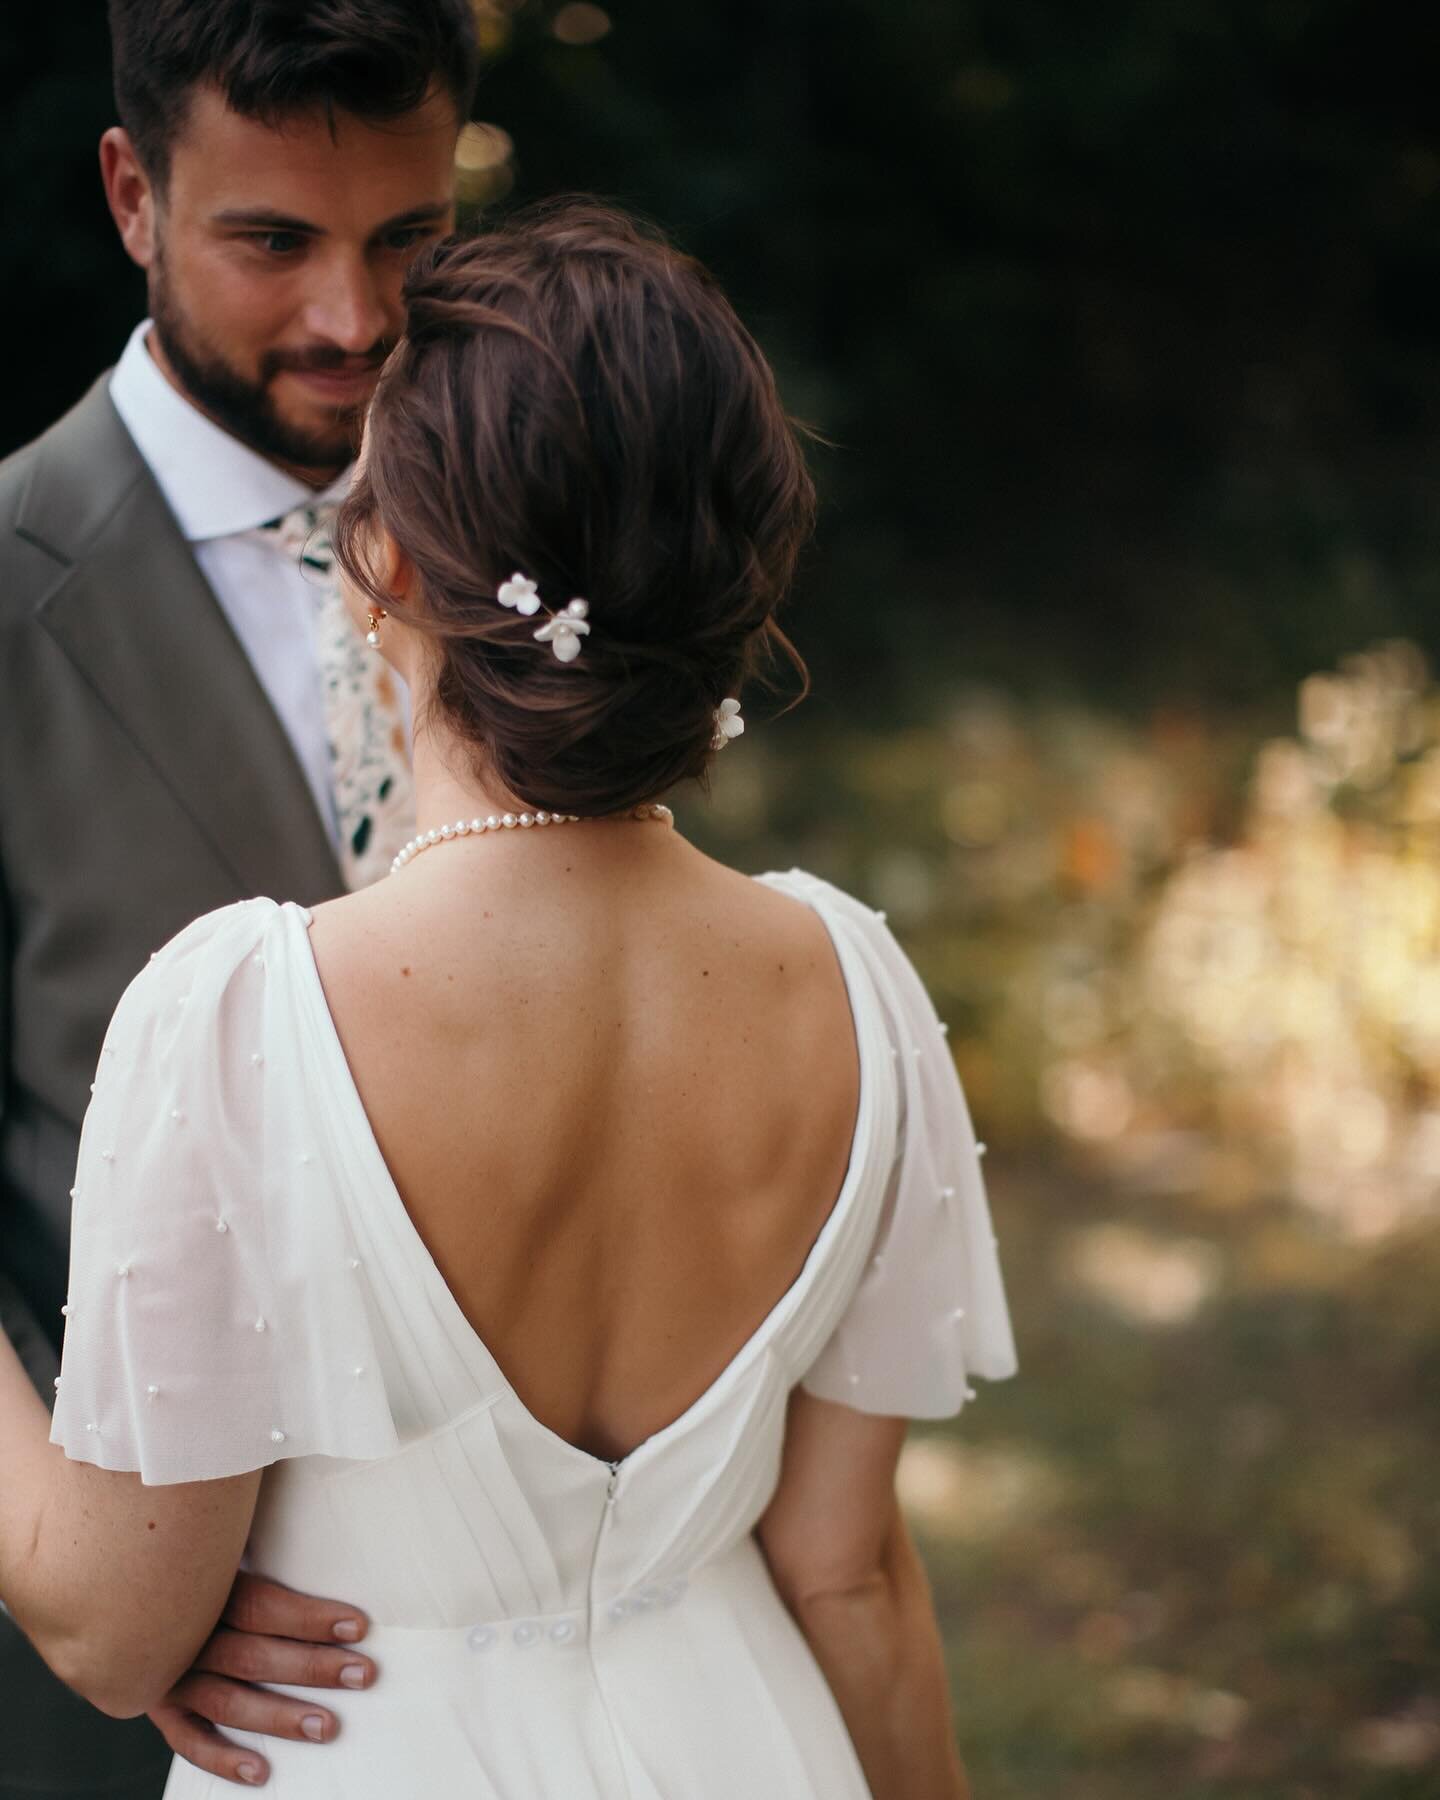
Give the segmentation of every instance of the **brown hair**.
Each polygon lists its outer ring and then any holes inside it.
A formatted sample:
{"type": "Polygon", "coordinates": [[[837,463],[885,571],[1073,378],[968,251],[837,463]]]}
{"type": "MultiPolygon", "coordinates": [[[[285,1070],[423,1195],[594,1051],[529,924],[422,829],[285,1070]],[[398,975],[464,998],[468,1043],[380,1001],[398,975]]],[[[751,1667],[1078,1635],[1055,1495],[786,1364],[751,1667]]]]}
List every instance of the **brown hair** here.
{"type": "Polygon", "coordinates": [[[435,86],[447,91],[456,106],[457,126],[468,118],[478,74],[479,55],[471,0],[264,0],[108,0],[117,111],[147,172],[163,188],[174,140],[183,126],[191,92],[202,83],[216,86],[234,112],[275,126],[294,114],[350,112],[371,121],[394,118],[418,107],[435,86]]]}
{"type": "Polygon", "coordinates": [[[435,637],[439,656],[434,702],[475,749],[477,764],[528,805],[595,816],[648,800],[708,768],[714,709],[771,652],[789,657],[804,683],[805,667],[773,617],[814,521],[814,488],[767,362],[708,272],[649,228],[597,201],[569,199],[529,209],[473,240],[450,239],[420,256],[406,280],[406,332],[382,376],[369,414],[365,460],[335,525],[335,555],[362,595],[435,637]],[[577,660],[564,665],[532,636],[544,615],[526,618],[496,604],[497,588],[515,571],[531,577],[552,612],[579,596],[589,601],[591,631],[577,660]],[[378,519],[416,569],[419,595],[403,608],[377,585],[365,553],[378,519]]]}

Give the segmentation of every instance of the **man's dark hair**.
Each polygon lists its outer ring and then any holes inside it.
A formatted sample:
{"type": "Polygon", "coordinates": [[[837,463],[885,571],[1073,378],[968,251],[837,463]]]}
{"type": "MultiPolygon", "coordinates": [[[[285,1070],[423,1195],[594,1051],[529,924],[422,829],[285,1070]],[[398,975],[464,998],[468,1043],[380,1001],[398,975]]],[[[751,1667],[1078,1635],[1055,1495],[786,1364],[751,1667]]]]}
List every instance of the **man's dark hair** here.
{"type": "Polygon", "coordinates": [[[268,124],[316,109],[332,117],[341,110],[371,120],[392,118],[415,109],[437,85],[452,96],[460,121],[468,119],[478,72],[478,54],[471,0],[108,0],[117,114],[151,180],[164,185],[172,143],[183,126],[190,92],[197,84],[213,84],[233,111],[268,124]]]}

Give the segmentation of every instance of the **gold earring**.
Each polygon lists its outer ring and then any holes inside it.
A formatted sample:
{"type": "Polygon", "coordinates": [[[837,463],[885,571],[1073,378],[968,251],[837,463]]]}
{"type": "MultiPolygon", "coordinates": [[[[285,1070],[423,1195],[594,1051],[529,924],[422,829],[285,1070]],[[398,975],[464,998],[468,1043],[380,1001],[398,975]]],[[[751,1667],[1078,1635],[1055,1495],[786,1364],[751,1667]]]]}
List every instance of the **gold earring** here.
{"type": "Polygon", "coordinates": [[[378,614],[372,611],[367,612],[368,629],[366,637],[366,644],[373,649],[378,649],[380,645],[380,623],[389,615],[382,609],[378,614]]]}

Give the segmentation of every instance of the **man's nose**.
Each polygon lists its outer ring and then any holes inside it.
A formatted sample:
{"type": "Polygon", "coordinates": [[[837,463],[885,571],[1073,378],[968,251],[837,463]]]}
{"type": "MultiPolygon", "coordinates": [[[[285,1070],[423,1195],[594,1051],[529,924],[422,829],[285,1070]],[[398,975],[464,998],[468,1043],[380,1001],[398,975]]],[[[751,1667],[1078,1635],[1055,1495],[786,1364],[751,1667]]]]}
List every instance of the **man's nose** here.
{"type": "Polygon", "coordinates": [[[370,350],[385,335],[389,321],[379,286],[363,259],[332,263],[321,273],[304,311],[306,331],[316,340],[329,343],[350,354],[361,354],[370,350]]]}

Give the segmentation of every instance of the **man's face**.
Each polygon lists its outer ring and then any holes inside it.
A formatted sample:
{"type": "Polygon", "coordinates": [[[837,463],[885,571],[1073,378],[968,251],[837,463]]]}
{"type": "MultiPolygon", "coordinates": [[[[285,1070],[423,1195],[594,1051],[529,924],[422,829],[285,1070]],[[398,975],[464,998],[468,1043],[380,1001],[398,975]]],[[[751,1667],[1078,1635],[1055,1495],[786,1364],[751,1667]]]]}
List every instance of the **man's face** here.
{"type": "Polygon", "coordinates": [[[337,112],[333,130],[323,114],[299,116],[274,128],[232,112],[217,91],[202,86],[191,95],[185,124],[173,142],[168,182],[154,201],[153,247],[148,264],[150,301],[160,356],[189,395],[223,427],[264,455],[317,476],[337,470],[350,460],[380,367],[402,328],[401,287],[406,265],[417,249],[453,225],[453,164],[458,122],[450,98],[437,92],[407,116],[375,123],[337,112]]]}

